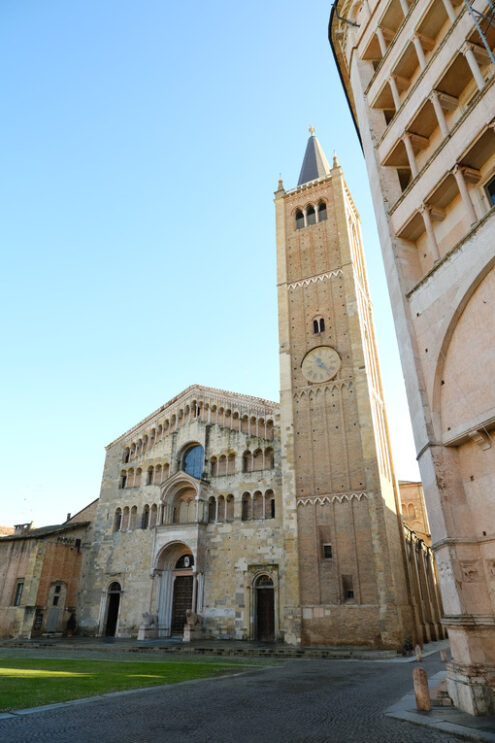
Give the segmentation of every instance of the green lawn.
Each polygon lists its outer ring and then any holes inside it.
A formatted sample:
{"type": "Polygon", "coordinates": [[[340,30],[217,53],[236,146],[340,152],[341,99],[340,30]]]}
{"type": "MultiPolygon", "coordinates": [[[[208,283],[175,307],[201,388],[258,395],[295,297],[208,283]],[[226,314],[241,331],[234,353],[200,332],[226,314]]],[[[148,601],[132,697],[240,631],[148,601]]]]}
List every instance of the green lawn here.
{"type": "Polygon", "coordinates": [[[129,662],[125,661],[11,658],[7,659],[0,658],[0,712],[33,707],[116,691],[160,685],[232,673],[258,667],[263,664],[256,663],[228,661],[191,659],[129,662]]]}

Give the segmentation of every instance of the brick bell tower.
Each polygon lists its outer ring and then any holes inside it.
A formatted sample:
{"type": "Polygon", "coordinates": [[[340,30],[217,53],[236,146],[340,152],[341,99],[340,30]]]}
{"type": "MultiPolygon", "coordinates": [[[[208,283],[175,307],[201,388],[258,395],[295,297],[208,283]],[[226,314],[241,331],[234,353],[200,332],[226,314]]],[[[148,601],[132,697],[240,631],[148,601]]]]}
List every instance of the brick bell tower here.
{"type": "Polygon", "coordinates": [[[311,126],[298,186],[286,192],[280,179],[275,195],[280,354],[282,472],[285,503],[296,502],[297,512],[300,598],[302,617],[302,640],[303,644],[354,645],[400,648],[406,638],[413,638],[413,617],[405,561],[405,550],[388,434],[360,230],[360,220],[336,157],[331,169],[311,126]]]}

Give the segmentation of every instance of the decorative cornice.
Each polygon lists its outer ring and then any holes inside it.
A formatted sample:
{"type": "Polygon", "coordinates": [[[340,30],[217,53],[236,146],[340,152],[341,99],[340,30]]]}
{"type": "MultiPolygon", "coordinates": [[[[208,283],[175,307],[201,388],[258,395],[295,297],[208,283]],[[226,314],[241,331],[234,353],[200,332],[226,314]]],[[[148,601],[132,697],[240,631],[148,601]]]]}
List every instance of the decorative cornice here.
{"type": "Polygon", "coordinates": [[[293,399],[296,400],[307,396],[311,400],[323,392],[331,392],[335,390],[341,390],[344,388],[350,389],[353,385],[353,379],[349,379],[345,380],[338,380],[332,381],[326,384],[320,383],[318,386],[314,385],[308,385],[300,391],[293,392],[293,399]]]}
{"type": "Polygon", "coordinates": [[[493,533],[485,536],[467,537],[460,536],[458,537],[446,537],[432,544],[432,549],[435,551],[439,550],[445,547],[450,546],[469,544],[481,544],[495,541],[495,536],[493,533]]]}
{"type": "Polygon", "coordinates": [[[291,290],[292,289],[308,286],[313,283],[334,277],[338,277],[343,276],[343,272],[340,268],[332,271],[321,274],[317,276],[310,277],[299,281],[287,284],[287,289],[291,290]]]}
{"type": "Polygon", "coordinates": [[[105,448],[108,449],[118,442],[126,440],[139,432],[145,434],[148,427],[158,424],[161,417],[168,414],[172,415],[184,406],[195,399],[198,403],[229,404],[234,410],[247,412],[251,411],[261,416],[274,415],[279,411],[279,403],[261,398],[199,385],[191,385],[124,433],[108,444],[105,448]]]}
{"type": "Polygon", "coordinates": [[[300,496],[296,498],[297,506],[302,506],[318,504],[322,505],[327,504],[331,504],[337,502],[342,503],[342,502],[360,501],[368,498],[367,492],[357,492],[310,496],[300,496]]]}
{"type": "Polygon", "coordinates": [[[491,627],[495,626],[495,617],[491,614],[487,615],[465,614],[461,615],[446,615],[441,620],[441,624],[447,626],[482,627],[491,627]]]}

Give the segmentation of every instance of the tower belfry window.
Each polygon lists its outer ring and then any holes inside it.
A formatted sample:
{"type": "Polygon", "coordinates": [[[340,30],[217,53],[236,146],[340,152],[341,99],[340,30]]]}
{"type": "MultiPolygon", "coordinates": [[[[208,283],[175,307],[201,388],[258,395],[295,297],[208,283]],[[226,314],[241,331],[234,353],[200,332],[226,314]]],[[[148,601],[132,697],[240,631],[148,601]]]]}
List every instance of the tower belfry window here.
{"type": "Polygon", "coordinates": [[[304,216],[302,211],[297,209],[296,214],[296,229],[302,229],[304,226],[304,216]]]}
{"type": "Polygon", "coordinates": [[[325,328],[325,324],[324,319],[323,317],[320,317],[313,319],[313,332],[314,334],[318,334],[324,332],[325,328]]]}
{"type": "Polygon", "coordinates": [[[319,222],[324,221],[327,219],[327,214],[326,203],[322,201],[318,204],[318,220],[319,222]]]}
{"type": "Polygon", "coordinates": [[[310,205],[307,209],[307,223],[308,225],[312,225],[316,223],[316,217],[314,207],[310,205]]]}

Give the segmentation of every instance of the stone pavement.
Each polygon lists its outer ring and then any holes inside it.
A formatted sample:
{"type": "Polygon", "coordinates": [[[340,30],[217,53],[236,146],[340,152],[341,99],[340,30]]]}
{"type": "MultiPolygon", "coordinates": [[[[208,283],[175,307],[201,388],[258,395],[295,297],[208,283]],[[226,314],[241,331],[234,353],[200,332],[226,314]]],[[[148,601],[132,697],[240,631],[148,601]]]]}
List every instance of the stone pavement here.
{"type": "MultiPolygon", "coordinates": [[[[396,719],[412,722],[412,723],[448,733],[453,736],[490,743],[495,743],[495,717],[474,717],[451,706],[444,707],[440,706],[433,706],[430,712],[424,712],[416,710],[416,703],[414,691],[412,691],[386,710],[386,715],[396,719]]],[[[446,679],[446,671],[442,671],[429,678],[428,682],[431,694],[437,684],[446,679]]]]}
{"type": "MultiPolygon", "coordinates": [[[[228,640],[200,640],[184,643],[181,637],[165,638],[144,641],[107,637],[99,638],[75,636],[71,638],[36,638],[32,640],[0,640],[0,648],[22,648],[78,650],[102,650],[135,653],[155,652],[161,654],[225,656],[253,656],[289,658],[293,657],[318,658],[354,658],[375,660],[380,659],[397,659],[396,650],[383,650],[357,646],[341,646],[337,647],[321,646],[293,646],[282,643],[228,640]]],[[[427,646],[433,653],[438,647],[447,647],[447,640],[439,643],[431,643],[427,646]]]]}
{"type": "MultiPolygon", "coordinates": [[[[237,675],[111,695],[61,705],[27,714],[19,714],[0,720],[0,740],[9,743],[25,743],[30,740],[54,743],[97,743],[228,743],[346,743],[446,743],[456,739],[453,735],[388,717],[384,713],[391,703],[397,702],[412,689],[412,664],[382,660],[376,661],[313,659],[289,659],[285,662],[237,675]]],[[[423,664],[430,677],[444,669],[437,654],[424,659],[423,664]]],[[[85,657],[81,648],[79,657],[85,657]]],[[[14,648],[7,654],[14,655],[14,648]]]]}

